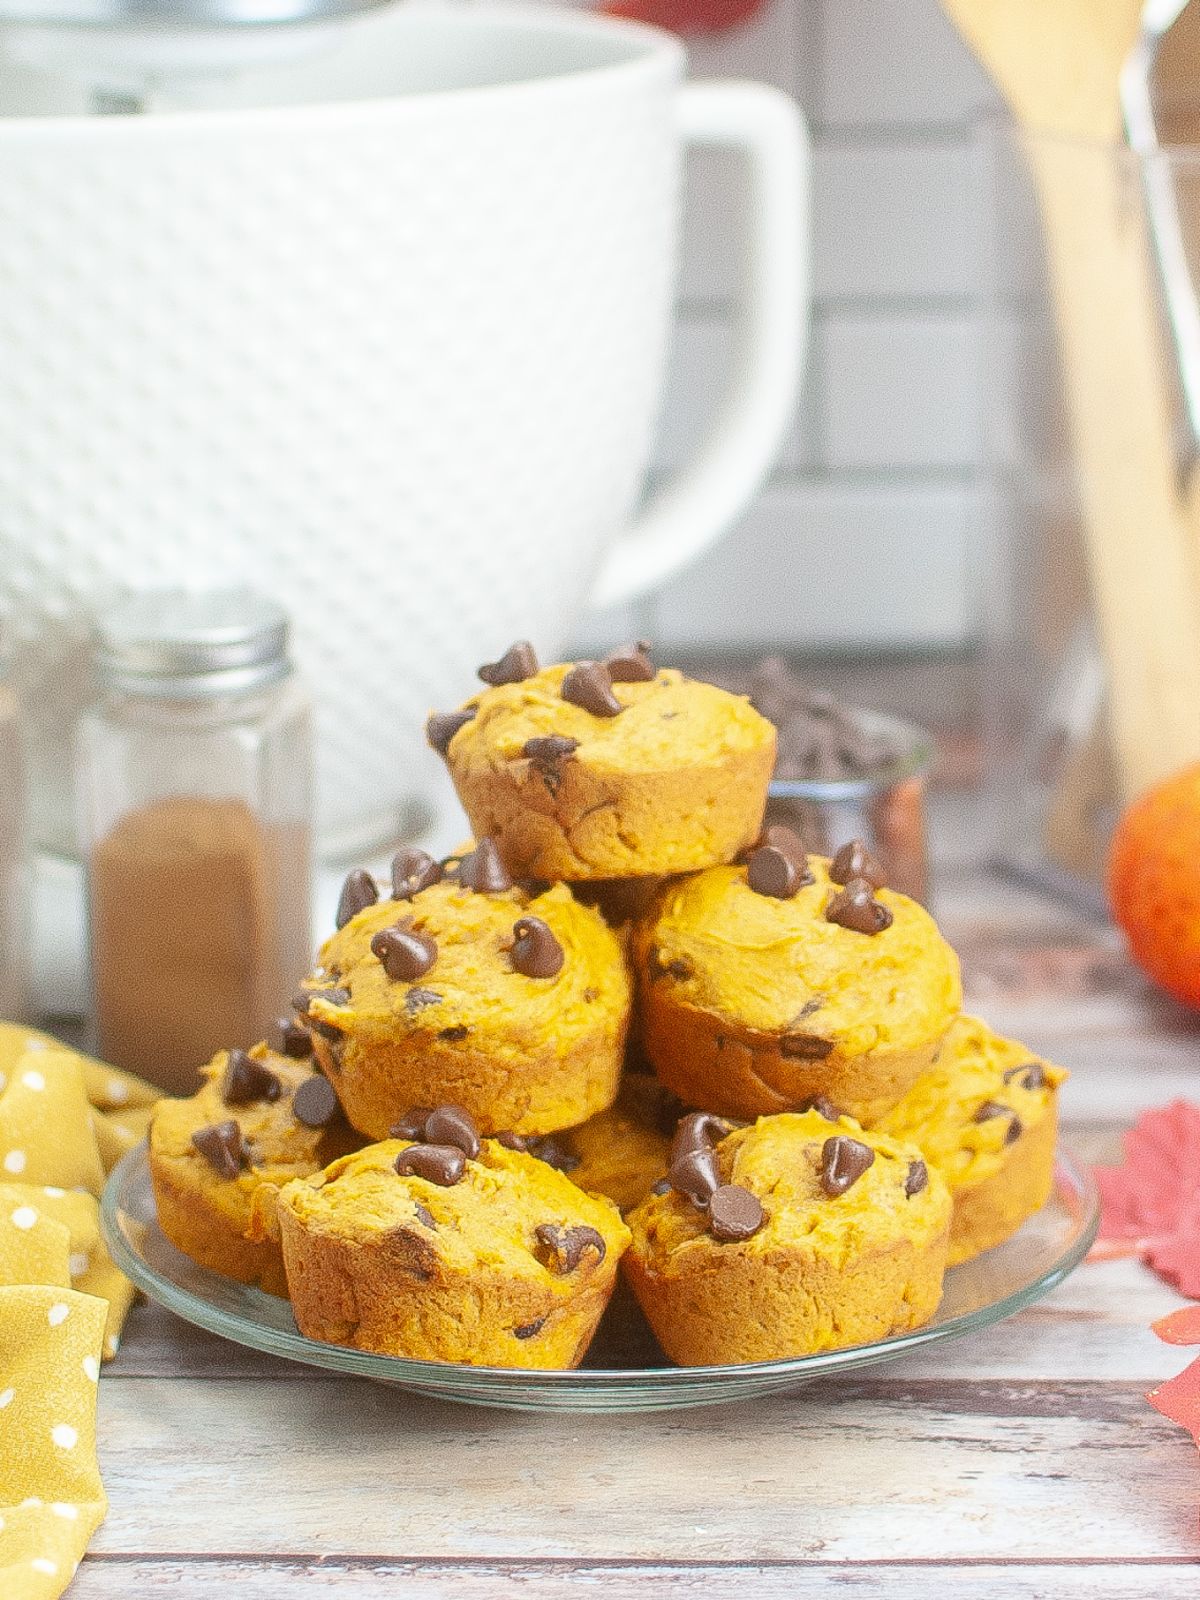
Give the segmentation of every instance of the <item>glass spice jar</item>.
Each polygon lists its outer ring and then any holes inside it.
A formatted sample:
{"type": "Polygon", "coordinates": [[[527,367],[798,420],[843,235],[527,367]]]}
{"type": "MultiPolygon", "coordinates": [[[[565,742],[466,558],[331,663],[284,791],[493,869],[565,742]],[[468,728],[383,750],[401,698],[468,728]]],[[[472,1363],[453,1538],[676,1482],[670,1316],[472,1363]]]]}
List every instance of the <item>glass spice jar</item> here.
{"type": "Polygon", "coordinates": [[[308,698],[288,659],[288,618],[277,605],[245,589],[150,592],[121,603],[99,620],[95,652],[99,700],[81,721],[78,738],[81,843],[87,864],[91,985],[96,1048],[105,1058],[175,1093],[192,1093],[200,1066],[220,1047],[251,1045],[287,1003],[311,960],[311,722],[308,698]]]}
{"type": "Polygon", "coordinates": [[[0,678],[0,1020],[26,1020],[28,996],[28,905],[29,875],[25,826],[24,779],[20,722],[16,698],[0,678]]]}

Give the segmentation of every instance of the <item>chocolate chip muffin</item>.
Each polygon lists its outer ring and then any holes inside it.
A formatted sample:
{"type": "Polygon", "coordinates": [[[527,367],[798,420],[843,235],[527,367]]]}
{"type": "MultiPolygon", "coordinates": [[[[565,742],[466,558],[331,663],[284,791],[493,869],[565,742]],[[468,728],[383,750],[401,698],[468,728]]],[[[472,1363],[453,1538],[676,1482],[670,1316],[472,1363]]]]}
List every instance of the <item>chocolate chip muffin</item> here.
{"type": "Polygon", "coordinates": [[[460,860],[442,864],[408,851],[397,859],[391,896],[385,899],[365,874],[352,874],[343,895],[339,931],[322,947],[318,970],[297,995],[319,1056],[351,1123],[372,1139],[382,1139],[410,1107],[450,1099],[464,1107],[486,1133],[543,1134],[582,1122],[611,1103],[617,1091],[631,1006],[631,983],[621,946],[599,912],[577,903],[566,887],[513,884],[492,842],[485,840],[460,860]]]}
{"type": "Polygon", "coordinates": [[[615,1104],[578,1126],[528,1143],[529,1152],[565,1172],[580,1189],[610,1197],[623,1213],[639,1203],[666,1170],[671,1132],[682,1109],[676,1099],[650,1076],[626,1072],[615,1104]]]}
{"type": "Polygon", "coordinates": [[[675,1140],[669,1178],[627,1218],[633,1238],[623,1268],[644,1312],[667,1355],[684,1366],[772,1361],[870,1342],[920,1325],[932,1317],[940,1300],[952,1205],[944,1182],[916,1148],[815,1110],[780,1114],[727,1134],[721,1121],[703,1112],[684,1118],[675,1140]]]}
{"type": "Polygon", "coordinates": [[[585,1194],[548,1163],[480,1135],[461,1107],[441,1106],[406,1119],[408,1136],[375,1144],[283,1189],[277,1203],[296,1324],[307,1337],[393,1356],[483,1366],[553,1369],[578,1365],[609,1299],[629,1234],[612,1202],[585,1194]]]}
{"type": "Polygon", "coordinates": [[[775,730],[743,697],[685,677],[676,670],[655,670],[642,646],[632,646],[601,661],[539,667],[528,646],[518,646],[480,674],[490,686],[455,712],[432,716],[426,731],[443,755],[476,835],[493,835],[511,871],[559,882],[677,874],[731,860],[759,831],[775,754],[775,730]]]}
{"type": "Polygon", "coordinates": [[[1035,1055],[1022,1044],[999,1036],[977,1018],[962,1016],[951,1027],[936,1063],[878,1124],[878,1131],[919,1145],[927,1161],[944,1176],[954,1203],[949,1256],[952,1265],[969,1259],[1009,1237],[1048,1201],[1052,1186],[1059,1089],[1068,1073],[1035,1055]]]}
{"type": "Polygon", "coordinates": [[[921,905],[884,887],[877,866],[858,845],[847,846],[833,861],[805,855],[797,837],[773,827],[742,864],[712,868],[664,888],[652,912],[634,929],[633,954],[639,980],[641,1044],[663,1083],[686,1103],[743,1119],[802,1106],[819,1094],[866,1124],[896,1104],[928,1066],[962,1002],[957,958],[921,905]]]}
{"type": "Polygon", "coordinates": [[[345,1121],[327,1080],[315,1071],[306,1036],[287,1023],[284,1034],[294,1056],[259,1044],[249,1051],[220,1051],[203,1070],[203,1087],[189,1099],[161,1099],[155,1108],[149,1132],[149,1158],[159,1224],[170,1241],[201,1266],[283,1297],[287,1293],[282,1256],[273,1219],[276,1188],[298,1176],[314,1173],[361,1142],[345,1121]]]}

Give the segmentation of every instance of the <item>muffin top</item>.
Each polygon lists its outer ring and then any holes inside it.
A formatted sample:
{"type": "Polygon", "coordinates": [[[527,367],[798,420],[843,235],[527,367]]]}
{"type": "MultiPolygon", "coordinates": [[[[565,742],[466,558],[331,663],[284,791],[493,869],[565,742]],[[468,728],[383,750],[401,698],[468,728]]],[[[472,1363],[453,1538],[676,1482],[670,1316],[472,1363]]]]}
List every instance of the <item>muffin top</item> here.
{"type": "Polygon", "coordinates": [[[718,866],[667,886],[634,935],[637,957],[650,982],[670,984],[673,1000],[725,1016],[745,1027],[795,1038],[806,1054],[828,1045],[844,1055],[865,1055],[878,1048],[901,1049],[920,1046],[945,1028],[962,1003],[958,959],[930,916],[917,902],[886,888],[874,890],[873,900],[889,917],[881,931],[869,932],[828,919],[832,904],[846,889],[830,877],[830,861],[812,855],[806,860],[809,880],[784,899],[751,888],[746,865],[718,866]]]}
{"type": "Polygon", "coordinates": [[[669,1107],[678,1115],[678,1102],[653,1077],[626,1073],[615,1104],[576,1127],[550,1136],[532,1152],[560,1167],[580,1189],[607,1195],[625,1212],[637,1204],[666,1170],[670,1141],[666,1115],[669,1107]]]}
{"type": "Polygon", "coordinates": [[[585,1194],[557,1170],[532,1156],[486,1137],[475,1141],[475,1156],[456,1146],[401,1139],[381,1141],[335,1162],[323,1172],[296,1180],[280,1191],[278,1206],[308,1231],[338,1236],[364,1248],[408,1249],[429,1268],[436,1262],[451,1272],[468,1274],[481,1269],[509,1278],[551,1286],[566,1295],[605,1261],[613,1266],[628,1244],[629,1234],[614,1204],[602,1197],[585,1194]],[[422,1175],[421,1151],[442,1151],[441,1180],[458,1171],[450,1183],[422,1175]]]}
{"type": "Polygon", "coordinates": [[[1024,1130],[1042,1121],[1067,1073],[1030,1052],[1024,1045],[997,1035],[981,1020],[963,1015],[951,1025],[935,1064],[878,1124],[878,1131],[918,1144],[927,1159],[944,1174],[952,1190],[986,1180],[1000,1168],[1008,1150],[1024,1130]]]}
{"type": "Polygon", "coordinates": [[[318,1023],[385,1041],[401,1031],[445,1039],[469,1038],[472,1047],[517,1062],[537,1043],[550,1039],[569,1040],[591,1030],[606,1012],[624,1017],[630,1002],[630,980],[619,941],[598,911],[578,903],[563,884],[535,893],[519,885],[482,893],[448,876],[402,900],[384,899],[355,912],[319,951],[320,970],[302,985],[307,1016],[318,1023]],[[395,960],[386,948],[389,929],[400,932],[395,960]]]}
{"type": "Polygon", "coordinates": [[[207,1185],[228,1184],[249,1194],[263,1182],[281,1183],[314,1172],[361,1141],[344,1120],[326,1080],[315,1072],[311,1060],[282,1056],[261,1042],[248,1051],[220,1051],[203,1070],[204,1083],[190,1099],[160,1099],[151,1121],[150,1140],[156,1158],[188,1162],[207,1185]]]}
{"type": "Polygon", "coordinates": [[[553,748],[535,746],[533,754],[525,752],[528,741],[554,737],[572,745],[556,759],[584,761],[592,771],[619,774],[652,773],[718,762],[730,752],[774,746],[775,730],[743,697],[689,678],[674,669],[659,669],[644,681],[608,681],[606,674],[601,684],[611,698],[607,713],[587,708],[602,705],[583,688],[578,700],[564,697],[579,672],[602,663],[550,665],[521,680],[488,688],[464,703],[461,711],[474,713],[450,738],[444,750],[454,769],[488,772],[501,763],[520,761],[553,763],[553,748]]]}
{"type": "MultiPolygon", "coordinates": [[[[636,1247],[653,1271],[668,1273],[695,1265],[695,1254],[735,1250],[762,1257],[780,1250],[823,1258],[840,1269],[861,1253],[907,1240],[923,1248],[949,1227],[951,1204],[944,1180],[926,1164],[918,1148],[874,1131],[866,1132],[849,1116],[831,1120],[816,1110],[772,1115],[727,1134],[711,1147],[717,1184],[748,1192],[753,1231],[737,1229],[734,1237],[720,1238],[715,1199],[711,1211],[674,1186],[649,1196],[628,1218],[636,1247]]],[[[678,1156],[671,1167],[672,1183],[680,1182],[678,1156]]]]}

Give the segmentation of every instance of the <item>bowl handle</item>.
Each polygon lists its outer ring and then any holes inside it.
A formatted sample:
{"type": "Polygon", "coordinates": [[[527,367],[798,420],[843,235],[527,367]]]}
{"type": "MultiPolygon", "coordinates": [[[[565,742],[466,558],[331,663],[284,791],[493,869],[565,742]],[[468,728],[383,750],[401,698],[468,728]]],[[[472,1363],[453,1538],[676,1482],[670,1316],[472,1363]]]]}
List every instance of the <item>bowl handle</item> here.
{"type": "Polygon", "coordinates": [[[781,91],[748,81],[685,84],[677,100],[684,148],[718,148],[740,152],[746,168],[743,261],[737,304],[729,385],[708,432],[689,461],[650,497],[636,520],[611,551],[591,594],[592,606],[621,602],[657,585],[720,538],[744,510],[767,474],[791,421],[807,343],[810,267],[809,211],[811,152],[807,126],[797,104],[781,91]]]}

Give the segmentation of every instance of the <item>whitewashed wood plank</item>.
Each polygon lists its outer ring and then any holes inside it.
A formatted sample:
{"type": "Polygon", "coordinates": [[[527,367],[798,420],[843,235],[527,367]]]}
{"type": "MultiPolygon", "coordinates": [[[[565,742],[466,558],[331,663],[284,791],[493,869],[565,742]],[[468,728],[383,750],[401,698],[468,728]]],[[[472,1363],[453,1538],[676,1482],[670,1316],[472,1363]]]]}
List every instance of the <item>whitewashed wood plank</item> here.
{"type": "Polygon", "coordinates": [[[458,1409],[345,1379],[270,1383],[128,1380],[101,1385],[100,1454],[113,1509],[95,1541],[98,1552],[186,1554],[212,1551],[333,1557],[695,1561],[833,1559],[866,1562],[925,1560],[1163,1559],[1196,1556],[1197,1466],[1192,1441],[1150,1409],[1134,1386],[947,1383],[934,1404],[891,1388],[823,1389],[726,1410],[643,1417],[530,1416],[458,1409]]]}
{"type": "Polygon", "coordinates": [[[983,109],[1000,103],[993,85],[936,0],[829,0],[821,7],[819,116],[823,126],[833,128],[872,128],[882,124],[960,125],[983,109]]]}
{"type": "Polygon", "coordinates": [[[972,321],[959,315],[873,314],[833,313],[821,318],[816,328],[816,361],[823,374],[821,464],[832,471],[877,468],[971,468],[980,457],[980,438],[977,384],[979,339],[972,321]]]}
{"type": "Polygon", "coordinates": [[[742,1594],[757,1600],[796,1600],[796,1595],[832,1591],[865,1600],[958,1600],[969,1591],[997,1600],[1145,1600],[1151,1591],[1157,1600],[1195,1600],[1196,1574],[1194,1562],[1125,1565],[888,1565],[878,1568],[827,1563],[677,1566],[644,1564],[560,1566],[525,1562],[444,1564],[300,1562],[267,1565],[243,1561],[119,1560],[87,1559],[70,1590],[70,1600],[128,1600],[129,1596],[169,1595],[172,1600],[211,1600],[214,1595],[233,1592],[242,1600],[278,1600],[285,1594],[298,1600],[474,1600],[493,1600],[502,1595],[534,1596],[538,1600],[570,1600],[599,1594],[605,1600],[643,1600],[648,1591],[667,1600],[698,1600],[742,1594]]]}
{"type": "Polygon", "coordinates": [[[698,637],[717,649],[852,647],[869,643],[873,648],[959,645],[973,634],[975,603],[970,552],[972,495],[969,487],[872,485],[856,486],[807,479],[769,487],[739,526],[720,547],[670,584],[657,603],[658,641],[664,652],[694,647],[698,637]]]}

